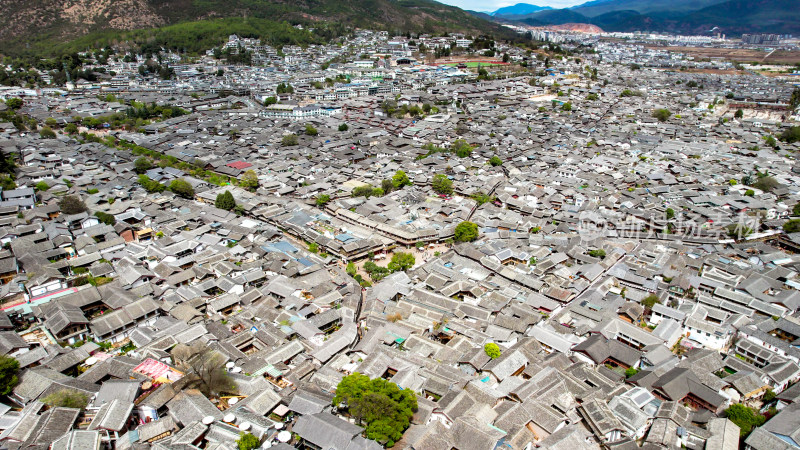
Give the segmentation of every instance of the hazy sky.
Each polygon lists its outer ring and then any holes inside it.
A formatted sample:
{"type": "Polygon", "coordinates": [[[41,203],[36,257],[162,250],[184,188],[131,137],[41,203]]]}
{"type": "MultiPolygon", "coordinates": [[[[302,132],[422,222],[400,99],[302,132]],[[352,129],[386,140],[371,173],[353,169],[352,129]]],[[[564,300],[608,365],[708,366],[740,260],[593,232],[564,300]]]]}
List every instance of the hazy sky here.
{"type": "Polygon", "coordinates": [[[512,5],[519,3],[526,3],[541,6],[549,6],[555,8],[564,8],[584,3],[588,0],[533,0],[529,1],[511,0],[437,0],[443,3],[460,7],[460,8],[469,10],[489,12],[497,10],[499,8],[512,5]]]}

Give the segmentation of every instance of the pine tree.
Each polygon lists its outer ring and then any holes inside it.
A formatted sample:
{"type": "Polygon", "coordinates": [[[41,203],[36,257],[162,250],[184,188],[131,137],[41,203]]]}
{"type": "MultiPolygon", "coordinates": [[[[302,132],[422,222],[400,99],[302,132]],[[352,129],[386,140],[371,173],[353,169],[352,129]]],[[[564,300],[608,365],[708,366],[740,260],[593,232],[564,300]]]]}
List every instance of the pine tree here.
{"type": "Polygon", "coordinates": [[[225,192],[217,195],[215,202],[215,207],[221,209],[229,211],[233,210],[236,206],[235,200],[233,196],[230,192],[226,190],[225,192]]]}

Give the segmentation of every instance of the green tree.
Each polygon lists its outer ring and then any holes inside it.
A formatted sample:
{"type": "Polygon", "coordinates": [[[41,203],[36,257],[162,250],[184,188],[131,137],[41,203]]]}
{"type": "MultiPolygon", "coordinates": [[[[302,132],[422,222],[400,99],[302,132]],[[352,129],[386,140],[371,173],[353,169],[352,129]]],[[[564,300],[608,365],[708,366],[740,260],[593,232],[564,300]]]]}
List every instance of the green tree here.
{"type": "Polygon", "coordinates": [[[330,196],[326,194],[321,194],[323,195],[318,196],[315,201],[315,205],[320,207],[325,205],[330,202],[330,196]]]}
{"type": "Polygon", "coordinates": [[[394,184],[392,179],[385,179],[381,181],[381,187],[383,190],[385,194],[389,194],[395,190],[394,184]]]}
{"type": "Polygon", "coordinates": [[[776,188],[780,186],[779,182],[775,178],[771,176],[759,176],[758,180],[754,183],[751,186],[756,188],[765,192],[769,192],[776,188]]]}
{"type": "Polygon", "coordinates": [[[305,127],[305,134],[309,136],[317,136],[318,134],[318,130],[310,124],[306,124],[305,127]]]}
{"type": "Polygon", "coordinates": [[[0,176],[0,189],[4,190],[12,190],[17,188],[17,186],[15,182],[12,178],[5,176],[0,176]]]}
{"type": "Polygon", "coordinates": [[[292,133],[293,134],[284,135],[281,141],[281,145],[285,147],[298,145],[299,141],[297,135],[292,133]]]}
{"type": "Polygon", "coordinates": [[[153,166],[149,158],[145,157],[139,157],[134,163],[134,169],[137,174],[143,174],[150,170],[153,166]]]}
{"type": "Polygon", "coordinates": [[[741,109],[737,109],[734,114],[734,118],[736,119],[740,119],[743,118],[743,110],[741,109]]]}
{"type": "Polygon", "coordinates": [[[343,132],[348,131],[349,128],[347,124],[345,123],[339,124],[338,131],[343,132]]]}
{"type": "Polygon", "coordinates": [[[357,270],[356,266],[353,262],[349,262],[346,267],[346,273],[352,277],[356,276],[357,270]]]}
{"type": "Polygon", "coordinates": [[[293,88],[290,84],[286,83],[281,83],[277,86],[276,90],[277,94],[281,94],[290,93],[288,94],[294,93],[294,89],[293,88]]]}
{"type": "Polygon", "coordinates": [[[497,199],[496,198],[495,196],[491,196],[482,192],[477,192],[472,194],[470,198],[471,198],[476,201],[476,202],[479,206],[484,204],[486,203],[493,202],[497,199]]]}
{"type": "Polygon", "coordinates": [[[800,126],[793,126],[783,131],[779,137],[781,141],[788,143],[800,142],[800,126]]]}
{"type": "Polygon", "coordinates": [[[778,147],[778,142],[773,136],[769,135],[764,138],[765,144],[773,148],[773,149],[777,149],[778,147]]]}
{"type": "Polygon", "coordinates": [[[793,216],[800,216],[800,201],[793,206],[792,213],[793,216]]]}
{"type": "Polygon", "coordinates": [[[59,203],[60,210],[65,214],[77,214],[82,213],[87,211],[88,209],[84,202],[83,202],[81,198],[75,195],[68,195],[63,197],[59,203]]]}
{"type": "Polygon", "coordinates": [[[257,437],[250,433],[241,432],[239,438],[236,442],[238,450],[255,450],[261,445],[260,441],[257,437]]]}
{"type": "Polygon", "coordinates": [[[368,198],[373,195],[374,188],[370,185],[365,185],[363,186],[359,186],[353,189],[351,195],[354,197],[359,197],[363,196],[368,198]]]}
{"type": "Polygon", "coordinates": [[[755,191],[751,189],[749,189],[745,191],[744,196],[753,197],[754,197],[755,193],[755,191]]]}
{"type": "Polygon", "coordinates": [[[138,176],[138,183],[149,193],[157,193],[162,192],[167,188],[157,181],[151,179],[143,174],[138,176]]]}
{"type": "Polygon", "coordinates": [[[664,122],[669,119],[669,118],[672,114],[671,113],[668,109],[662,108],[660,108],[653,111],[652,116],[661,122],[664,122]]]}
{"type": "Polygon", "coordinates": [[[453,182],[446,175],[438,174],[434,176],[432,182],[432,188],[436,193],[444,195],[449,195],[453,193],[453,182]]]}
{"type": "Polygon", "coordinates": [[[47,127],[54,128],[58,126],[58,123],[56,119],[52,117],[48,117],[45,121],[45,124],[47,127]]]}
{"type": "Polygon", "coordinates": [[[68,123],[64,128],[64,132],[68,134],[74,134],[78,132],[78,128],[76,124],[74,123],[68,123]]]}
{"type": "Polygon", "coordinates": [[[789,103],[792,109],[796,109],[800,104],[800,88],[796,87],[795,87],[790,97],[790,99],[789,103]]]}
{"type": "Polygon", "coordinates": [[[455,241],[460,242],[470,242],[475,240],[478,238],[479,234],[478,226],[474,223],[467,221],[463,221],[456,226],[454,233],[454,237],[455,241]]]}
{"type": "Polygon", "coordinates": [[[742,224],[730,224],[727,228],[727,235],[733,238],[740,239],[748,236],[753,233],[753,229],[742,224]]]}
{"type": "Polygon", "coordinates": [[[3,354],[0,358],[0,395],[9,395],[18,383],[19,362],[12,357],[3,354]]]}
{"type": "Polygon", "coordinates": [[[415,262],[415,258],[412,253],[397,252],[399,253],[394,253],[389,264],[387,266],[390,271],[395,272],[400,271],[404,271],[410,269],[414,266],[415,262]]]}
{"type": "Polygon", "coordinates": [[[50,189],[50,186],[45,182],[43,181],[39,181],[41,182],[37,182],[34,186],[35,191],[40,192],[44,192],[50,189]]]}
{"type": "Polygon", "coordinates": [[[272,96],[265,98],[264,102],[264,106],[269,106],[277,103],[277,101],[276,97],[272,96]]]}
{"type": "Polygon", "coordinates": [[[9,109],[14,110],[19,110],[23,105],[23,100],[19,98],[11,98],[6,100],[6,104],[9,109]]]}
{"type": "Polygon", "coordinates": [[[496,343],[487,343],[484,347],[485,352],[491,359],[495,359],[501,356],[501,351],[499,347],[496,343]]]}
{"type": "Polygon", "coordinates": [[[454,142],[452,146],[452,150],[457,156],[461,158],[465,158],[471,156],[473,149],[473,147],[469,145],[464,139],[459,139],[454,142]]]}
{"type": "Polygon", "coordinates": [[[572,106],[570,102],[566,102],[561,106],[562,111],[570,111],[572,110],[572,106]]]}
{"type": "Polygon", "coordinates": [[[172,192],[181,197],[188,199],[194,198],[195,192],[193,187],[185,180],[181,178],[174,180],[170,183],[169,188],[172,192]]]}
{"type": "Polygon", "coordinates": [[[39,134],[40,132],[40,137],[44,139],[54,139],[57,137],[55,132],[49,127],[45,126],[40,129],[39,134]]]}
{"type": "Polygon", "coordinates": [[[489,164],[495,167],[503,164],[503,161],[497,156],[495,155],[491,157],[489,161],[489,164]]]}
{"type": "Polygon", "coordinates": [[[111,214],[106,213],[102,211],[98,211],[93,214],[103,223],[112,226],[116,224],[116,220],[114,216],[111,214]]]}
{"type": "Polygon", "coordinates": [[[767,418],[757,413],[757,411],[742,404],[738,403],[732,405],[727,409],[725,411],[725,416],[740,428],[740,436],[743,437],[747,436],[752,430],[755,427],[761,426],[767,418]]]}
{"type": "Polygon", "coordinates": [[[777,396],[777,394],[770,388],[771,389],[767,389],[763,396],[762,400],[767,403],[773,401],[777,396]]]}
{"type": "Polygon", "coordinates": [[[665,212],[666,214],[666,219],[669,220],[673,219],[675,217],[675,213],[674,209],[670,208],[667,208],[665,212]]]}
{"type": "Polygon", "coordinates": [[[789,233],[793,233],[800,232],[800,219],[791,219],[783,224],[783,228],[784,232],[789,233]]]}
{"type": "Polygon", "coordinates": [[[399,389],[396,384],[380,378],[373,379],[358,373],[354,373],[343,378],[336,388],[336,394],[331,403],[350,416],[359,424],[366,423],[365,436],[389,447],[402,438],[403,433],[409,425],[413,414],[417,409],[417,400],[415,394],[409,389],[399,389]]]}
{"type": "Polygon", "coordinates": [[[656,294],[651,294],[642,299],[641,304],[645,307],[649,309],[652,309],[655,304],[658,303],[660,304],[661,302],[659,298],[656,294]]]}
{"type": "Polygon", "coordinates": [[[42,399],[42,402],[52,407],[61,407],[83,409],[88,405],[88,396],[75,390],[67,389],[62,389],[47,396],[42,399]]]}
{"type": "Polygon", "coordinates": [[[635,375],[640,371],[632,367],[630,367],[625,370],[625,374],[626,378],[629,378],[635,375]]]}
{"type": "Polygon", "coordinates": [[[588,251],[588,255],[596,258],[603,259],[607,256],[605,250],[601,249],[596,249],[588,251]]]}
{"type": "Polygon", "coordinates": [[[249,191],[254,191],[258,188],[259,184],[258,176],[253,169],[245,171],[240,180],[240,186],[245,189],[249,191]]]}
{"type": "Polygon", "coordinates": [[[223,210],[232,211],[236,207],[236,203],[234,198],[230,191],[226,190],[225,192],[217,195],[215,202],[215,207],[223,210]]]}
{"type": "Polygon", "coordinates": [[[368,273],[373,281],[378,282],[393,272],[389,269],[391,268],[379,266],[372,261],[368,261],[363,266],[364,270],[368,273]]]}
{"type": "Polygon", "coordinates": [[[409,178],[404,171],[398,169],[392,178],[392,183],[395,189],[400,189],[405,186],[408,186],[412,184],[409,178]]]}

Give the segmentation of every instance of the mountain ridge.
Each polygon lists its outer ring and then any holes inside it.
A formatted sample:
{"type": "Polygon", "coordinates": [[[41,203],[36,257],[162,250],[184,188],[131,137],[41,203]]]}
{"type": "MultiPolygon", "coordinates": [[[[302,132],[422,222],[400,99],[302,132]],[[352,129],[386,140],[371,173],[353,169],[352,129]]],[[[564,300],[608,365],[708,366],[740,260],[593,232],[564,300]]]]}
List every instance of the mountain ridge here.
{"type": "Polygon", "coordinates": [[[525,3],[517,3],[517,4],[500,8],[488,14],[497,17],[510,16],[525,15],[544,10],[550,10],[554,8],[547,6],[541,6],[525,3]]]}
{"type": "Polygon", "coordinates": [[[87,36],[164,27],[184,23],[212,21],[228,18],[238,18],[245,22],[250,18],[279,23],[299,24],[314,27],[320,24],[334,23],[346,27],[370,28],[400,32],[450,32],[461,31],[473,34],[493,34],[511,36],[510,32],[497,24],[472,15],[460,9],[430,0],[354,0],[346,2],[335,0],[300,0],[291,2],[280,0],[13,0],[4,0],[0,5],[0,45],[3,53],[22,51],[39,43],[58,44],[87,36]]]}
{"type": "MultiPolygon", "coordinates": [[[[729,0],[702,8],[682,13],[678,11],[658,11],[643,14],[633,9],[614,10],[594,16],[582,15],[580,6],[571,8],[541,11],[527,15],[503,19],[511,20],[533,26],[545,26],[569,23],[584,23],[598,26],[606,31],[630,32],[635,31],[670,32],[689,34],[704,34],[717,27],[723,33],[734,35],[746,33],[761,33],[796,34],[800,33],[800,12],[796,5],[796,0],[729,0]]],[[[637,1],[649,2],[651,0],[601,0],[601,2],[590,2],[595,6],[601,4],[628,4],[637,1]]]]}

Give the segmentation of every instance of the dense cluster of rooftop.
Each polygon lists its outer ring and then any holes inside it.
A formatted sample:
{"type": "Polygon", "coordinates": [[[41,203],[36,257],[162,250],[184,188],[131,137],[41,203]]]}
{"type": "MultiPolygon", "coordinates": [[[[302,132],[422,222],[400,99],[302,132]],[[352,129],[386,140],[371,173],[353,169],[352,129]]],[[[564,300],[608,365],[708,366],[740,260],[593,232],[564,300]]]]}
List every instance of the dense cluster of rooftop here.
{"type": "MultiPolygon", "coordinates": [[[[800,167],[795,164],[797,106],[792,85],[779,77],[765,77],[619,43],[600,42],[594,52],[543,56],[497,43],[513,66],[443,67],[416,62],[420,44],[432,48],[469,47],[465,36],[410,40],[362,31],[341,47],[277,50],[234,36],[224,49],[254,53],[271,67],[221,66],[211,50],[203,62],[176,64],[177,81],[136,73],[136,63],[118,62],[110,79],[76,83],[74,91],[5,89],[1,123],[0,260],[0,376],[7,365],[20,367],[0,407],[0,445],[9,448],[95,449],[252,448],[376,449],[388,446],[421,450],[631,448],[736,449],[787,449],[797,447],[800,316],[800,167]],[[340,48],[356,49],[357,58],[323,65],[340,48]]],[[[561,44],[574,50],[587,47],[573,39],[561,44]]]]}

